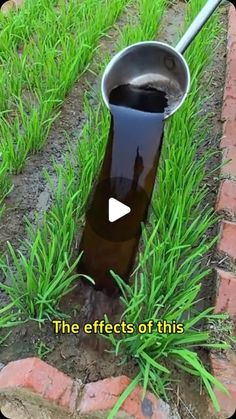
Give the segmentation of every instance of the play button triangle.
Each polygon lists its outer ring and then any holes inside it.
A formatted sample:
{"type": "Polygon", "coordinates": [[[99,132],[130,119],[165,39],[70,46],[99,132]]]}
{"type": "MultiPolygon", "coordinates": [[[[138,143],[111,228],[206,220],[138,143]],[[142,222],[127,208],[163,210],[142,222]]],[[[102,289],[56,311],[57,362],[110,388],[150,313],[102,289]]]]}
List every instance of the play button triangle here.
{"type": "Polygon", "coordinates": [[[128,206],[119,201],[114,198],[110,198],[109,200],[108,211],[108,217],[110,222],[113,222],[125,216],[126,215],[131,212],[131,208],[128,206]]]}

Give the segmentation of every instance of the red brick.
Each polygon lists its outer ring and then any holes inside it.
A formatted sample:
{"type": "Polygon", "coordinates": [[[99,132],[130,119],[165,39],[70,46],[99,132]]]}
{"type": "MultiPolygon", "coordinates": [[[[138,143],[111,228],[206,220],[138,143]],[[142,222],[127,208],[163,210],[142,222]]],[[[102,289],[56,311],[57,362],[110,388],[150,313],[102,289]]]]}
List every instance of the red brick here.
{"type": "Polygon", "coordinates": [[[224,94],[224,98],[222,110],[222,118],[225,122],[223,129],[223,135],[221,143],[221,147],[231,147],[236,146],[236,84],[236,33],[235,26],[236,28],[235,10],[233,6],[230,8],[229,17],[228,39],[227,46],[227,61],[226,78],[224,94]]]}
{"type": "Polygon", "coordinates": [[[228,28],[227,51],[227,68],[226,72],[225,95],[225,99],[230,93],[232,98],[236,99],[236,87],[235,83],[236,79],[236,38],[235,21],[236,23],[235,14],[235,9],[233,6],[230,8],[229,15],[228,28]]]}
{"type": "Polygon", "coordinates": [[[7,389],[22,388],[38,394],[49,401],[56,403],[57,405],[66,409],[71,412],[74,412],[79,389],[79,384],[55,368],[37,358],[29,358],[12,362],[11,362],[0,371],[0,390],[7,389]]]}
{"type": "Polygon", "coordinates": [[[236,31],[235,20],[236,22],[235,15],[235,8],[231,5],[229,12],[228,29],[228,43],[227,41],[228,47],[228,55],[229,59],[232,55],[234,56],[235,54],[236,46],[235,42],[236,38],[236,31]],[[234,54],[233,52],[234,50],[234,54]]]}
{"type": "Polygon", "coordinates": [[[232,273],[217,269],[217,273],[219,282],[216,300],[215,309],[216,313],[226,312],[232,317],[236,316],[236,276],[232,273]]]}
{"type": "Polygon", "coordinates": [[[216,387],[214,389],[217,398],[221,408],[221,414],[223,414],[225,418],[231,417],[235,411],[236,407],[236,354],[228,351],[227,357],[224,358],[218,354],[211,354],[210,357],[212,369],[213,374],[227,389],[229,393],[228,395],[224,393],[216,387]]]}
{"type": "MultiPolygon", "coordinates": [[[[130,378],[124,376],[113,378],[113,377],[93,383],[86,384],[84,391],[79,407],[79,411],[80,415],[84,415],[93,418],[94,416],[94,412],[100,411],[105,413],[110,411],[117,401],[122,393],[130,383],[130,378]]],[[[150,417],[153,419],[168,419],[170,412],[167,404],[150,393],[147,393],[143,402],[141,401],[142,391],[142,387],[138,386],[125,401],[122,406],[121,411],[133,418],[138,419],[143,419],[150,417]]]]}
{"type": "MultiPolygon", "coordinates": [[[[232,86],[232,85],[225,90],[228,91],[228,94],[223,101],[222,116],[222,120],[231,120],[233,124],[233,122],[235,117],[236,101],[236,97],[235,99],[232,92],[233,91],[232,86]]],[[[232,84],[232,79],[231,82],[232,84]]]]}
{"type": "Polygon", "coordinates": [[[230,146],[236,147],[236,134],[235,136],[236,128],[235,126],[236,122],[235,121],[231,119],[227,119],[224,124],[223,129],[223,135],[221,141],[221,147],[232,147],[230,146]]]}
{"type": "MultiPolygon", "coordinates": [[[[223,159],[224,166],[222,166],[221,171],[222,174],[229,175],[236,177],[236,147],[232,146],[225,148],[223,159]]],[[[236,123],[235,125],[235,134],[236,132],[236,123]]],[[[236,110],[236,106],[235,104],[235,108],[236,110]]]]}
{"type": "Polygon", "coordinates": [[[225,222],[222,222],[220,239],[218,243],[218,250],[221,252],[225,253],[232,258],[236,260],[236,223],[223,221],[225,222]]]}
{"type": "MultiPolygon", "coordinates": [[[[29,358],[12,362],[2,369],[0,373],[0,398],[3,403],[2,408],[6,415],[10,414],[15,411],[19,417],[18,405],[15,404],[15,400],[20,401],[20,409],[23,409],[23,414],[30,410],[30,419],[38,419],[40,409],[54,409],[54,417],[67,418],[72,414],[74,418],[84,418],[88,419],[101,418],[107,418],[107,415],[115,405],[119,397],[131,382],[127,376],[113,377],[93,383],[88,383],[82,390],[80,385],[69,377],[37,358],[29,358]]],[[[168,404],[157,398],[151,393],[147,392],[144,399],[142,399],[143,388],[138,385],[124,402],[119,412],[119,417],[129,419],[145,419],[150,416],[153,419],[166,419],[170,417],[170,409],[168,404]]]]}
{"type": "MultiPolygon", "coordinates": [[[[232,160],[221,168],[222,174],[236,176],[236,17],[235,8],[231,5],[229,15],[229,20],[227,50],[227,60],[226,79],[222,112],[222,118],[225,122],[223,128],[223,134],[221,142],[221,147],[225,148],[223,161],[228,160],[232,160]]],[[[225,385],[229,392],[229,397],[216,388],[214,390],[219,402],[221,409],[222,417],[227,418],[232,416],[236,409],[236,355],[229,351],[224,358],[218,354],[211,354],[212,371],[215,377],[225,385]]],[[[215,312],[227,311],[233,317],[236,313],[235,300],[236,302],[236,278],[234,274],[218,269],[218,274],[219,284],[217,292],[215,312]]],[[[236,260],[236,224],[231,222],[223,222],[221,228],[221,236],[218,245],[218,250],[224,252],[229,256],[236,260]]],[[[235,215],[235,203],[236,197],[235,184],[227,179],[221,186],[218,197],[217,210],[227,210],[235,215]]]]}
{"type": "Polygon", "coordinates": [[[216,210],[218,211],[223,210],[228,211],[232,216],[236,215],[236,181],[226,180],[221,183],[217,201],[216,206],[216,210]]]}

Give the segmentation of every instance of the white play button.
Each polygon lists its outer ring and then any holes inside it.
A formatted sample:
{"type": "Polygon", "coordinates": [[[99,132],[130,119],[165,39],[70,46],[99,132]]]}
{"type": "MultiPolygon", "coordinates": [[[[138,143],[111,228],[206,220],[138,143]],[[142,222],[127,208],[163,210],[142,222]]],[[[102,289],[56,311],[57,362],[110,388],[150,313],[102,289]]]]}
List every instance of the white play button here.
{"type": "Polygon", "coordinates": [[[108,217],[110,222],[113,222],[123,217],[129,213],[131,212],[131,208],[128,206],[119,201],[114,198],[110,198],[109,200],[108,213],[108,217]]]}

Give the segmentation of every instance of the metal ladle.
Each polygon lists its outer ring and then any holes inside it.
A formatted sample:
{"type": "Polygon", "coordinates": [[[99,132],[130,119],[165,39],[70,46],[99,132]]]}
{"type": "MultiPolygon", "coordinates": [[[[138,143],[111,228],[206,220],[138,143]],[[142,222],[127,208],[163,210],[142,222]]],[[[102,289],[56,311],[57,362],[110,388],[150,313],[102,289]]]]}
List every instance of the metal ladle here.
{"type": "MultiPolygon", "coordinates": [[[[180,107],[184,101],[188,93],[190,86],[190,73],[188,65],[185,59],[182,55],[222,1],[223,0],[208,0],[175,48],[165,43],[154,41],[150,41],[140,42],[127,47],[113,57],[105,69],[102,79],[101,87],[103,99],[109,109],[109,97],[112,90],[116,87],[121,85],[130,84],[138,86],[150,85],[165,91],[169,100],[169,106],[165,113],[165,119],[175,113],[180,107]]],[[[231,2],[235,3],[235,0],[231,2]]]]}

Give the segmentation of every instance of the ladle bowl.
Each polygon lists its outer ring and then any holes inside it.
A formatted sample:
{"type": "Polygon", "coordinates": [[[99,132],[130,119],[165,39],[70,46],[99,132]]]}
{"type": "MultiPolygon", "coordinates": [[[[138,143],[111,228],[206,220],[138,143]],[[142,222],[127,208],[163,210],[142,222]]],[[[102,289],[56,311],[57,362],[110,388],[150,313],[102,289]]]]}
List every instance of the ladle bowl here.
{"type": "MultiPolygon", "coordinates": [[[[182,55],[222,1],[223,0],[208,0],[179,42],[175,48],[165,43],[152,41],[140,42],[127,47],[113,57],[104,72],[101,86],[102,94],[105,104],[109,109],[109,96],[112,90],[120,85],[131,84],[138,86],[150,85],[166,92],[169,105],[165,112],[164,118],[171,116],[183,103],[188,93],[190,85],[190,72],[187,63],[182,55]]],[[[235,5],[235,0],[230,0],[235,5]]]]}
{"type": "Polygon", "coordinates": [[[102,94],[105,104],[109,109],[109,97],[112,90],[116,87],[120,85],[130,84],[138,86],[150,85],[166,92],[168,97],[169,105],[164,117],[166,118],[173,114],[182,104],[188,93],[190,85],[190,74],[188,66],[183,56],[172,47],[164,43],[152,41],[147,41],[134,44],[124,49],[114,56],[106,68],[102,80],[102,94]]]}

